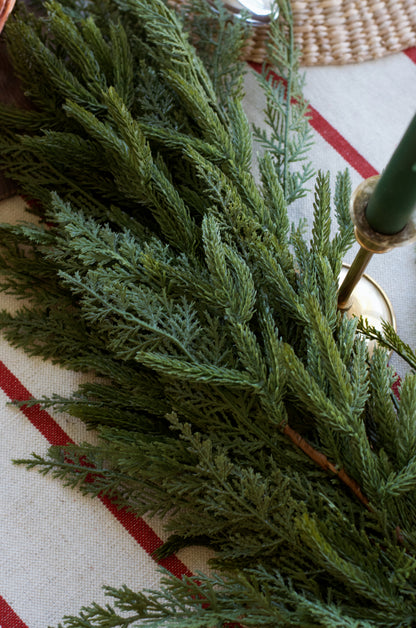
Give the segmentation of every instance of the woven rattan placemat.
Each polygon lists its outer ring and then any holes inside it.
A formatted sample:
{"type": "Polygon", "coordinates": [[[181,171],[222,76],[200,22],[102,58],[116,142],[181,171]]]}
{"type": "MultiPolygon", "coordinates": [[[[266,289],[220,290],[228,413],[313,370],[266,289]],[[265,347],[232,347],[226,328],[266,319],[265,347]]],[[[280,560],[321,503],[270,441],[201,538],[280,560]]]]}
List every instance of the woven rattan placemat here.
{"type": "MultiPolygon", "coordinates": [[[[294,18],[295,43],[302,52],[301,65],[306,66],[356,63],[381,57],[416,45],[416,0],[292,0],[291,4],[294,18]]],[[[245,60],[262,63],[267,57],[266,44],[270,27],[266,24],[256,26],[245,53],[245,60]]],[[[171,4],[180,4],[187,0],[170,0],[171,4]]]]}
{"type": "Polygon", "coordinates": [[[354,63],[377,58],[416,45],[416,0],[292,0],[292,7],[294,18],[296,43],[302,51],[302,66],[354,63]]]}

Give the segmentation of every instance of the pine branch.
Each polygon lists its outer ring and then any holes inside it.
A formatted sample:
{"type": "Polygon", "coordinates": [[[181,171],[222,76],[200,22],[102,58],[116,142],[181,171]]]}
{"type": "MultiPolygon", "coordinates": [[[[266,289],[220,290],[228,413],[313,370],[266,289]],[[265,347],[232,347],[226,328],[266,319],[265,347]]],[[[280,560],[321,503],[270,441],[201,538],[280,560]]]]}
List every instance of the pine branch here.
{"type": "Polygon", "coordinates": [[[271,72],[264,71],[259,80],[266,97],[265,121],[270,128],[270,135],[263,129],[254,127],[254,134],[257,140],[274,158],[274,166],[282,184],[284,195],[288,205],[306,194],[305,184],[315,175],[312,166],[309,162],[303,163],[301,169],[292,171],[292,166],[305,159],[312,142],[312,135],[308,120],[308,105],[304,98],[302,91],[304,78],[299,71],[299,55],[294,46],[293,22],[290,2],[286,0],[279,0],[278,5],[280,12],[279,20],[271,19],[270,38],[268,48],[268,57],[273,68],[271,72]]]}
{"type": "Polygon", "coordinates": [[[316,450],[302,437],[287,424],[283,427],[283,433],[288,436],[293,443],[303,451],[318,465],[326,471],[329,471],[337,476],[344,483],[349,487],[363,505],[371,511],[368,499],[363,493],[358,483],[354,479],[349,477],[345,471],[345,469],[337,469],[323,454],[316,450]]]}
{"type": "Polygon", "coordinates": [[[368,320],[360,319],[358,326],[358,330],[366,336],[370,340],[376,340],[378,344],[390,350],[395,352],[407,362],[412,369],[416,370],[416,354],[411,347],[402,340],[395,331],[393,327],[386,321],[382,321],[382,331],[368,324],[368,320]]]}
{"type": "Polygon", "coordinates": [[[209,74],[220,103],[226,111],[231,98],[242,96],[242,78],[246,72],[246,66],[241,60],[246,42],[252,32],[250,26],[243,16],[237,20],[230,20],[230,15],[222,2],[214,2],[212,6],[198,0],[191,0],[180,5],[180,14],[184,22],[184,28],[189,34],[195,47],[209,74]]]}

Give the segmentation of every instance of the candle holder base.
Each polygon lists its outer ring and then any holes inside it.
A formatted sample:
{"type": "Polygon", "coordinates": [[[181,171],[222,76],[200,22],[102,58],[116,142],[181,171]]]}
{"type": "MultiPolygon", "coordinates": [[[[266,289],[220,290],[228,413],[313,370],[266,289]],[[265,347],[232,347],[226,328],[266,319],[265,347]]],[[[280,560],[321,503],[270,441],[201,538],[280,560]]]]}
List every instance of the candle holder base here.
{"type": "MultiPolygon", "coordinates": [[[[362,317],[368,320],[368,323],[377,329],[382,331],[381,321],[383,320],[391,324],[396,331],[396,318],[391,304],[385,292],[372,278],[363,273],[350,296],[348,306],[343,310],[348,317],[362,317]]],[[[340,275],[339,282],[341,284],[347,273],[350,266],[346,264],[343,264],[340,275]]],[[[367,342],[370,356],[375,348],[376,341],[372,340],[367,342]]]]}

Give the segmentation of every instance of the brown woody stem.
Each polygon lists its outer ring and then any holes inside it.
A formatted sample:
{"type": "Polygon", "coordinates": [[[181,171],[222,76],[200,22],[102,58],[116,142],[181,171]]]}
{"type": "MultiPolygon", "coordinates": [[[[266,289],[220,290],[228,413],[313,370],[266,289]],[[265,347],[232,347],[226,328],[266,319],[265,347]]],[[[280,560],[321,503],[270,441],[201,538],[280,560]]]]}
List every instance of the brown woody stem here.
{"type": "Polygon", "coordinates": [[[359,485],[353,478],[349,477],[343,468],[339,470],[330,462],[326,456],[312,447],[301,435],[286,424],[283,428],[283,433],[287,435],[297,447],[298,447],[310,458],[323,469],[332,473],[338,477],[344,484],[346,484],[364,506],[370,511],[373,511],[366,496],[363,494],[359,485]]]}

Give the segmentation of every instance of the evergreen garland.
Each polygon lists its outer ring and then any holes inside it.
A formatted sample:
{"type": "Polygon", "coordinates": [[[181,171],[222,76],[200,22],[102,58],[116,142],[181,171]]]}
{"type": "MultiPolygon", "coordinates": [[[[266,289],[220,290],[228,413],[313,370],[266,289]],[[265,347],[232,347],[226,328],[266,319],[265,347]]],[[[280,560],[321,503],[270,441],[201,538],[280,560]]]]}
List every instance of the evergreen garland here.
{"type": "MultiPolygon", "coordinates": [[[[97,429],[101,443],[52,448],[46,460],[35,454],[23,464],[52,474],[89,495],[106,494],[138,515],[169,515],[169,536],[160,556],[198,542],[214,548],[213,574],[179,580],[166,572],[160,591],[137,593],[125,587],[107,590],[112,602],[104,607],[94,604],[62,622],[68,628],[100,628],[136,626],[203,628],[216,626],[365,628],[416,625],[416,537],[414,529],[416,498],[416,380],[412,371],[400,385],[400,401],[393,395],[394,374],[380,345],[370,359],[357,323],[337,313],[337,288],[342,259],[354,238],[348,214],[350,187],[348,173],[338,174],[334,204],[338,230],[331,240],[332,205],[328,175],[316,176],[312,236],[307,241],[301,225],[292,225],[286,208],[304,193],[313,168],[305,160],[310,138],[297,54],[293,47],[290,4],[280,0],[281,19],[272,25],[271,60],[284,81],[277,83],[265,71],[259,82],[266,94],[268,132],[250,127],[241,106],[243,66],[239,60],[249,29],[244,20],[231,22],[219,3],[214,11],[194,0],[177,16],[160,0],[49,0],[39,18],[20,7],[6,29],[11,59],[32,105],[29,110],[0,106],[0,162],[28,198],[41,224],[1,225],[1,288],[30,302],[14,314],[0,313],[0,324],[9,342],[66,367],[97,374],[94,383],[83,384],[69,399],[58,396],[28,402],[67,411],[97,429]],[[251,175],[253,133],[265,151],[259,158],[260,184],[251,175]]],[[[381,342],[398,349],[414,368],[414,353],[389,332],[381,342]]],[[[361,333],[377,334],[360,322],[361,333]]]]}

